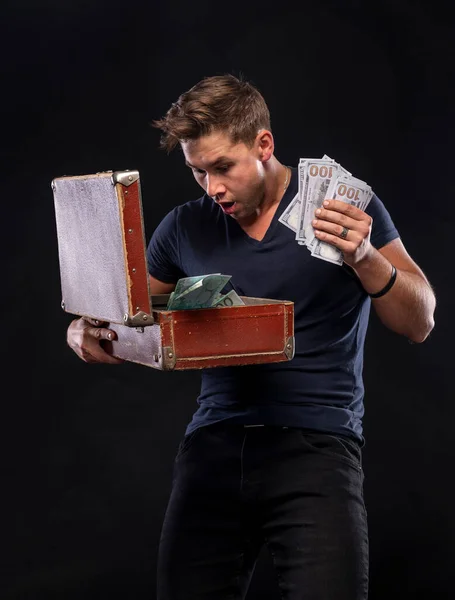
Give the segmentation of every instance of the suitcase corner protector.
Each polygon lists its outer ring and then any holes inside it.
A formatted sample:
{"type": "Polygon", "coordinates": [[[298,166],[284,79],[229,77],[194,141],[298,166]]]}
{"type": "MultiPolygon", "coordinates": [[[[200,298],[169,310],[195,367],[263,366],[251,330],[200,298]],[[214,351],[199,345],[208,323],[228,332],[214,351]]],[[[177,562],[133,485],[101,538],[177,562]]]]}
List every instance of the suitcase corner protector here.
{"type": "Polygon", "coordinates": [[[112,184],[120,184],[127,187],[139,180],[139,171],[135,170],[130,171],[128,170],[123,171],[114,171],[111,176],[112,184]]]}
{"type": "Polygon", "coordinates": [[[163,346],[162,349],[162,364],[164,370],[173,370],[175,366],[176,362],[176,358],[175,353],[172,347],[168,346],[167,347],[163,346]]]}
{"type": "Polygon", "coordinates": [[[287,338],[284,350],[284,352],[288,360],[292,360],[294,356],[295,352],[295,341],[294,336],[291,336],[287,338]]]}

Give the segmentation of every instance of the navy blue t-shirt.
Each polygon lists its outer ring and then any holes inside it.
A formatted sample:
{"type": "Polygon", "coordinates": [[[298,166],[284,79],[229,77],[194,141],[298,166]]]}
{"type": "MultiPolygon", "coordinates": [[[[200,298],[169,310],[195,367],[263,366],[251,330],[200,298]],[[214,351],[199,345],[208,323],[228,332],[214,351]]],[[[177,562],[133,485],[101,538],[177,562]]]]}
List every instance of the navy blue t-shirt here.
{"type": "MultiPolygon", "coordinates": [[[[239,295],[293,301],[295,325],[295,355],[292,360],[280,363],[203,369],[201,390],[197,399],[198,407],[186,429],[187,434],[198,427],[226,419],[239,423],[289,426],[351,436],[363,443],[362,427],[364,388],[362,377],[364,343],[368,322],[371,302],[352,270],[312,257],[308,249],[295,241],[295,233],[277,220],[298,192],[298,171],[293,167],[291,180],[263,240],[259,241],[252,238],[207,195],[176,207],[167,214],[154,232],[147,248],[148,269],[151,275],[162,282],[171,283],[183,277],[215,273],[221,273],[233,276],[224,291],[234,288],[239,295]]],[[[373,218],[371,242],[377,249],[399,236],[388,212],[376,194],[365,211],[373,218]]]]}

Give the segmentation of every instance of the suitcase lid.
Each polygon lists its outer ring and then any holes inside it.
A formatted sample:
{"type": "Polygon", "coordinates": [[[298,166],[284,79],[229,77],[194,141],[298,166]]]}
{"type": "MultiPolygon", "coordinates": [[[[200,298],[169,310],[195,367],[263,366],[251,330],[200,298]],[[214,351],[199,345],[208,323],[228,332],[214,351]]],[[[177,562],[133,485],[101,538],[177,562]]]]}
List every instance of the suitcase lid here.
{"type": "Polygon", "coordinates": [[[154,324],[145,251],[145,240],[139,172],[135,170],[108,171],[87,175],[57,177],[52,180],[56,222],[62,294],[62,308],[67,312],[114,323],[121,323],[134,327],[154,324]]]}

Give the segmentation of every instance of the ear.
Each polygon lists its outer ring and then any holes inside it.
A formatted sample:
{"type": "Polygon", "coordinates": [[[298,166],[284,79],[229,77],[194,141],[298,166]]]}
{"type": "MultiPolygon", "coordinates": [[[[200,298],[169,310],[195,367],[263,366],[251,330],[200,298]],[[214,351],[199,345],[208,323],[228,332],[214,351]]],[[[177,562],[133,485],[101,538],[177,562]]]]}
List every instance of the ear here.
{"type": "Polygon", "coordinates": [[[274,141],[272,133],[268,130],[261,130],[256,137],[255,144],[257,148],[259,159],[263,162],[267,162],[272,157],[274,150],[274,141]]]}

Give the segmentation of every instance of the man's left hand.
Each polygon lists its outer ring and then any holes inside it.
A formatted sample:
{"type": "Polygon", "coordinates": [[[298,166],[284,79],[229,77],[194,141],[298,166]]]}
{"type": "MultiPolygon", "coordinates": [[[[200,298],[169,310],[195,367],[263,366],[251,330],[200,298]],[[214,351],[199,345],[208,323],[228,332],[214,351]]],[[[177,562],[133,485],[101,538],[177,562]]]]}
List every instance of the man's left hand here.
{"type": "Polygon", "coordinates": [[[316,211],[315,218],[312,223],[316,238],[337,247],[343,254],[344,262],[353,267],[369,256],[373,249],[370,241],[372,222],[372,217],[356,207],[337,200],[325,200],[322,207],[316,211]]]}

